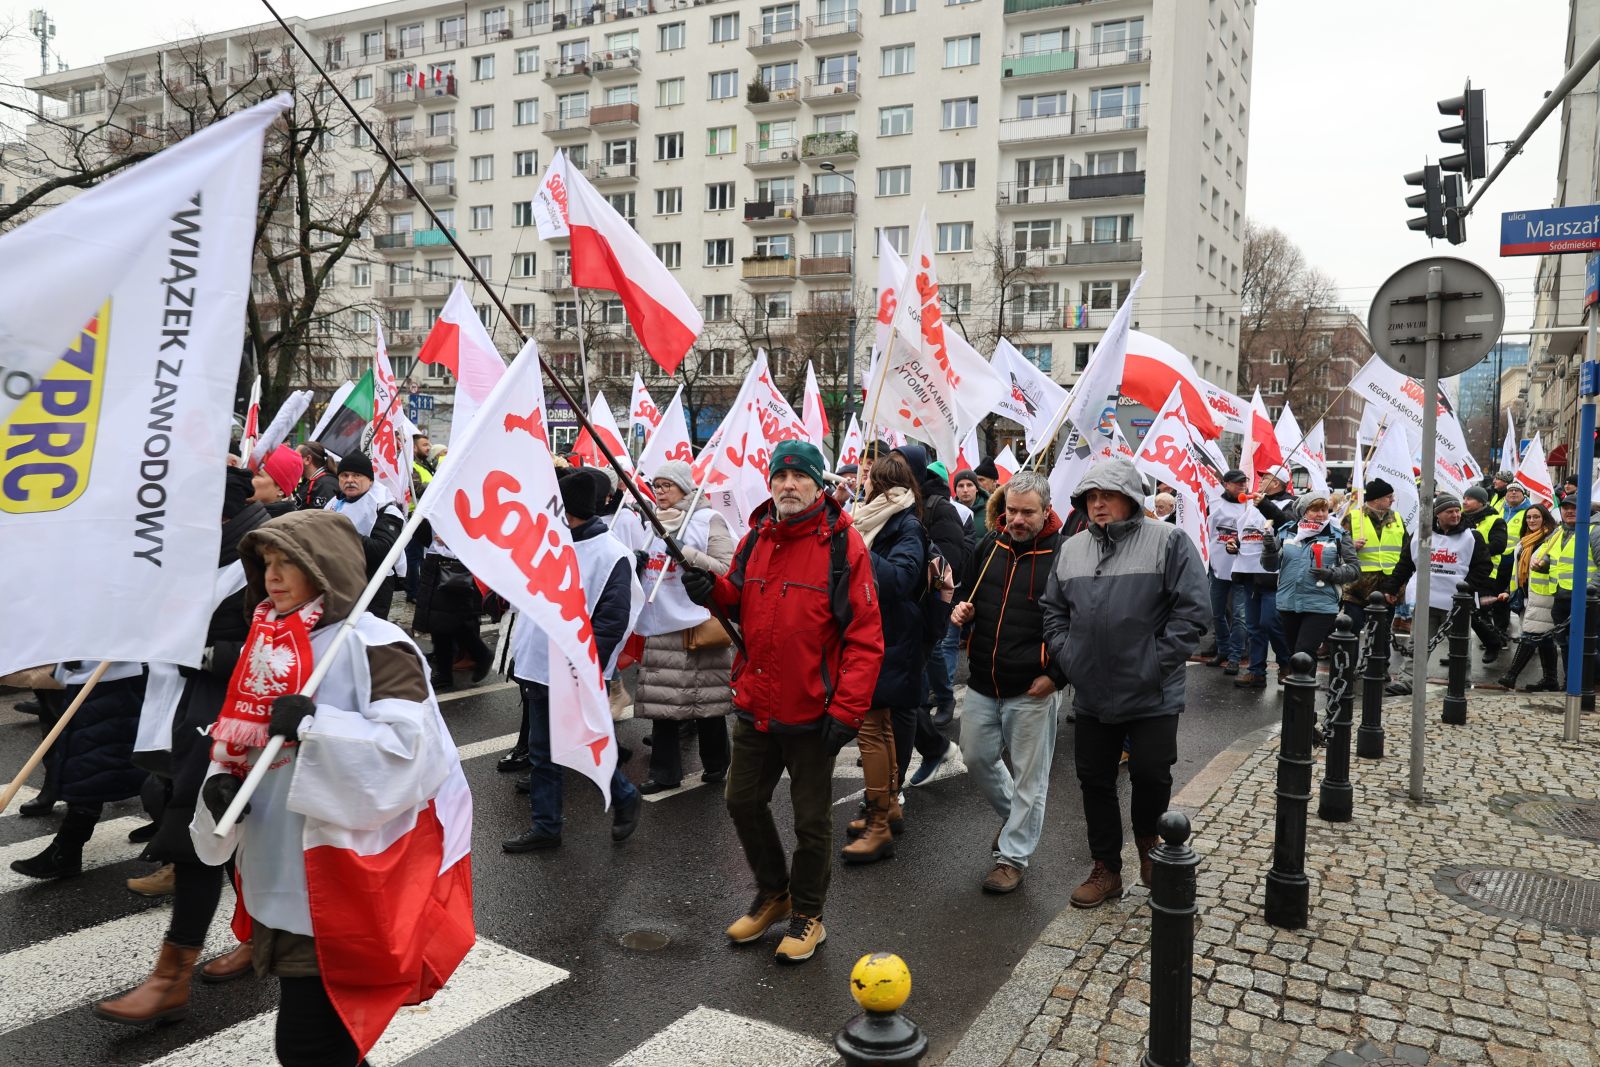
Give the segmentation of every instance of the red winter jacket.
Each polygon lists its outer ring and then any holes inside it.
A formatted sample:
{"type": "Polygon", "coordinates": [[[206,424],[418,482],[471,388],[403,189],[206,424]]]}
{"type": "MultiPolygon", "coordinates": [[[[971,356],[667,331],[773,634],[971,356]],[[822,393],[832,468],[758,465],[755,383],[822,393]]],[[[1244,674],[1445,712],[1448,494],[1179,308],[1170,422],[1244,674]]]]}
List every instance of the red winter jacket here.
{"type": "Polygon", "coordinates": [[[730,674],[734,708],[760,731],[814,728],[825,712],[857,730],[870,707],[883,656],[883,633],[869,552],[847,515],[828,497],[798,515],[782,522],[772,515],[770,502],[756,512],[752,530],[741,544],[732,569],[717,580],[713,597],[741,627],[747,652],[737,655],[730,674]],[[830,606],[831,533],[842,527],[845,536],[850,620],[842,629],[830,606]],[[753,537],[746,565],[739,566],[753,537]]]}

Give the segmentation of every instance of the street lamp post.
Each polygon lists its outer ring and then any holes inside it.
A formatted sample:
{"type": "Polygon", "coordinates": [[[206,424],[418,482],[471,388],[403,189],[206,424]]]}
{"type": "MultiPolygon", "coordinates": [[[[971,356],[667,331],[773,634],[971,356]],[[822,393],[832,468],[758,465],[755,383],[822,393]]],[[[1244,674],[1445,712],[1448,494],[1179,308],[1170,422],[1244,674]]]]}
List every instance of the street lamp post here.
{"type": "MultiPolygon", "coordinates": [[[[846,394],[840,421],[846,428],[855,411],[855,355],[857,340],[857,328],[858,310],[855,304],[855,297],[857,250],[856,232],[857,226],[857,213],[853,194],[851,207],[850,286],[846,394]]],[[[849,182],[852,195],[856,190],[856,184],[852,176],[837,171],[836,165],[832,161],[820,163],[821,169],[849,182]]]]}

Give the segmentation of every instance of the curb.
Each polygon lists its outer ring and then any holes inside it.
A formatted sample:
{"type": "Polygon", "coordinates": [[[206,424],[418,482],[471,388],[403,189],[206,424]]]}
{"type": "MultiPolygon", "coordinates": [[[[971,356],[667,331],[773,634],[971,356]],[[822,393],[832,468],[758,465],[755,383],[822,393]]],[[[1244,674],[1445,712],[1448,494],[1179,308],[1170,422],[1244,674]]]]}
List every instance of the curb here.
{"type": "MultiPolygon", "coordinates": [[[[1136,886],[1121,901],[1088,911],[1067,906],[1042,932],[954,1048],[941,1062],[939,1067],[1002,1067],[1028,1035],[1028,1029],[1047,1003],[1061,973],[1077,958],[1077,948],[1091,941],[1096,928],[1107,923],[1121,927],[1131,913],[1143,906],[1148,894],[1136,886]]],[[[1209,761],[1172,797],[1171,809],[1181,811],[1194,822],[1202,809],[1242,764],[1281,732],[1281,724],[1272,724],[1243,735],[1209,761]]]]}

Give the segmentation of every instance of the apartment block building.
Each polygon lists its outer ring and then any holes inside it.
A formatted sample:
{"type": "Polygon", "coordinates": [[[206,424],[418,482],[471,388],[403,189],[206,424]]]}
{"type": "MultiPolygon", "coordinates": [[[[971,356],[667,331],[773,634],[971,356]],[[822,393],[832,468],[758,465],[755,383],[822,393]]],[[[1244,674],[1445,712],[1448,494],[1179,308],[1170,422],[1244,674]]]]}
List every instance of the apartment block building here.
{"type": "MultiPolygon", "coordinates": [[[[880,237],[904,254],[923,210],[931,222],[948,313],[986,351],[1002,335],[1060,381],[1071,381],[1139,272],[1146,272],[1135,322],[1191,355],[1202,374],[1232,388],[1236,379],[1254,0],[466,0],[399,0],[291,23],[377,130],[527,331],[572,372],[583,340],[591,376],[618,403],[635,369],[662,395],[672,386],[631,341],[619,304],[573,293],[565,243],[540,241],[532,225],[531,193],[558,148],[633,223],[704,311],[708,325],[687,372],[705,382],[735,383],[757,345],[772,351],[776,370],[813,359],[827,391],[840,398],[851,358],[860,377],[870,343],[880,237]]],[[[381,315],[397,369],[438,397],[433,422],[441,422],[450,392],[439,368],[414,368],[410,361],[461,268],[436,225],[400,183],[387,184],[365,239],[337,276],[353,332],[346,359],[359,363],[371,350],[356,338],[381,315]]],[[[193,41],[155,44],[30,81],[56,119],[95,121],[114,114],[124,142],[162,127],[162,111],[199,79],[216,84],[296,60],[280,28],[268,23],[193,41]]],[[[361,193],[383,180],[384,163],[359,129],[321,152],[319,183],[361,193]]],[[[508,353],[516,342],[483,293],[474,297],[508,353]]],[[[342,358],[319,367],[319,387],[346,376],[342,358]]],[[[715,417],[715,396],[702,390],[705,417],[715,417]]]]}

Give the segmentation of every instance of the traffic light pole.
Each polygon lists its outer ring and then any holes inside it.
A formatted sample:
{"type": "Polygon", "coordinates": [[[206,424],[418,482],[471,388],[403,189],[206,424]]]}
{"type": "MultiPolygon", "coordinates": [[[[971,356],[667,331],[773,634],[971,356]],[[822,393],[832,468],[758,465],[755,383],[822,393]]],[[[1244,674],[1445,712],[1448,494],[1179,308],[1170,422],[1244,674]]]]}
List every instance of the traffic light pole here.
{"type": "Polygon", "coordinates": [[[1585,660],[1584,640],[1589,572],[1589,541],[1596,417],[1596,393],[1600,391],[1600,384],[1597,380],[1597,344],[1600,340],[1600,314],[1594,306],[1588,309],[1587,343],[1584,363],[1580,375],[1582,398],[1579,437],[1579,458],[1575,468],[1578,477],[1577,514],[1574,537],[1570,627],[1568,643],[1565,713],[1563,727],[1563,740],[1569,742],[1579,741],[1582,684],[1585,660]]]}
{"type": "MultiPolygon", "coordinates": [[[[1425,402],[1423,408],[1422,445],[1422,483],[1416,547],[1416,592],[1412,636],[1412,715],[1410,744],[1409,793],[1412,800],[1420,802],[1426,799],[1424,775],[1427,679],[1429,652],[1430,595],[1434,501],[1436,489],[1437,403],[1425,402]]],[[[1423,397],[1437,398],[1443,321],[1444,273],[1442,268],[1434,266],[1428,269],[1423,397]]]]}

